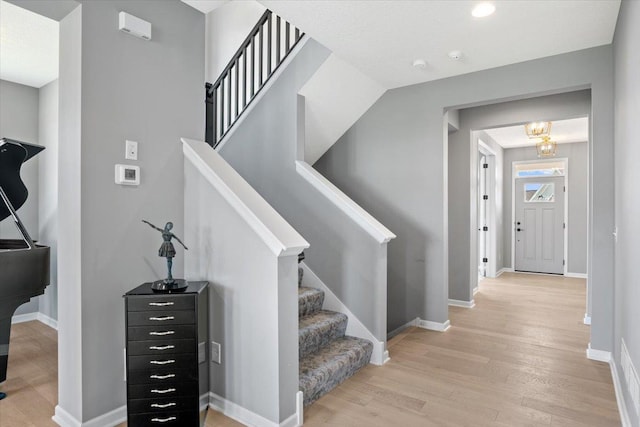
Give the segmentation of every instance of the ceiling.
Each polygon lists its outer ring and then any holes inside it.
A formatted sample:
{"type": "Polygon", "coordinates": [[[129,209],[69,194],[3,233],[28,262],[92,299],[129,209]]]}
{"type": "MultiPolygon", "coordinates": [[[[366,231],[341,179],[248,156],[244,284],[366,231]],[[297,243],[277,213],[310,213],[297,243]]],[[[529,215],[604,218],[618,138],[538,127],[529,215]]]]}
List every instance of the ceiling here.
{"type": "Polygon", "coordinates": [[[58,22],[4,1],[0,1],[0,79],[38,88],[58,78],[58,63],[59,51],[58,47],[59,33],[59,26],[58,22]]]}
{"type": "Polygon", "coordinates": [[[202,12],[206,14],[215,9],[225,4],[228,0],[180,0],[183,2],[202,12]]]}
{"type": "Polygon", "coordinates": [[[620,4],[620,0],[568,0],[558,1],[536,0],[495,0],[496,12],[487,18],[474,18],[470,12],[479,1],[457,0],[431,0],[427,1],[401,0],[297,0],[259,0],[262,4],[298,27],[333,51],[337,55],[377,81],[386,88],[393,88],[472,72],[611,43],[620,4]],[[448,53],[453,50],[460,50],[463,56],[459,61],[450,60],[448,53]],[[416,68],[412,66],[414,60],[419,58],[426,62],[426,68],[416,68]]]}
{"type": "MultiPolygon", "coordinates": [[[[574,119],[553,121],[551,129],[551,139],[559,144],[561,143],[584,142],[588,141],[589,127],[589,121],[587,117],[574,119]]],[[[512,126],[483,130],[500,145],[504,148],[512,148],[528,146],[533,146],[537,140],[528,138],[524,130],[524,125],[512,126]]]]}

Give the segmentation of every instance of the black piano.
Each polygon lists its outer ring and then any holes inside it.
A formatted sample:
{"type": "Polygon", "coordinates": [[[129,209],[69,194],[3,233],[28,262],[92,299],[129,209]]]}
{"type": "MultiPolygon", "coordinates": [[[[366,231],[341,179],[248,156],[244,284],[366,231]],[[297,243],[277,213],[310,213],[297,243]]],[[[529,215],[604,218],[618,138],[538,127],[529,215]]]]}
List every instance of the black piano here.
{"type": "MultiPolygon", "coordinates": [[[[49,284],[50,258],[50,247],[35,244],[31,238],[16,212],[27,200],[28,192],[20,176],[20,170],[23,163],[44,149],[40,146],[5,138],[1,138],[0,143],[0,221],[11,216],[22,238],[18,240],[8,239],[0,239],[0,384],[6,380],[11,322],[11,318],[18,307],[27,302],[33,297],[44,293],[45,287],[49,284]]],[[[0,400],[7,396],[0,391],[0,400]]]]}

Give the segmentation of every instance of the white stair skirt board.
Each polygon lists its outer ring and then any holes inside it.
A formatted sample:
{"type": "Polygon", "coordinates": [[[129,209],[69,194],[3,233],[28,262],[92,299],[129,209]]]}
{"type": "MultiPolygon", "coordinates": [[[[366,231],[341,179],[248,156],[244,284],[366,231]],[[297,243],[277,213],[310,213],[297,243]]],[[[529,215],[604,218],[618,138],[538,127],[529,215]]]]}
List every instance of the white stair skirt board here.
{"type": "Polygon", "coordinates": [[[209,404],[210,408],[220,412],[226,416],[248,426],[259,427],[297,427],[302,425],[303,414],[299,412],[302,407],[302,392],[298,391],[296,395],[296,404],[297,412],[285,420],[279,423],[269,420],[233,402],[229,401],[222,397],[212,392],[209,393],[209,404]]]}
{"type": "Polygon", "coordinates": [[[591,348],[590,342],[586,351],[587,358],[591,360],[599,361],[609,363],[612,361],[612,357],[611,352],[607,351],[599,350],[591,348]]]}
{"type": "Polygon", "coordinates": [[[127,414],[126,405],[115,409],[107,413],[92,419],[86,422],[82,423],[75,418],[58,405],[55,408],[55,414],[51,419],[61,427],[96,427],[115,426],[127,420],[127,414]]]}
{"type": "Polygon", "coordinates": [[[450,320],[446,320],[445,322],[436,322],[424,320],[418,318],[415,326],[425,329],[435,331],[444,332],[450,328],[450,320]]]}
{"type": "Polygon", "coordinates": [[[585,313],[584,317],[583,322],[585,325],[591,325],[591,316],[585,313]]]}
{"type": "Polygon", "coordinates": [[[588,277],[588,275],[584,273],[573,273],[567,272],[565,275],[565,277],[572,278],[578,278],[587,279],[588,277]]]}
{"type": "Polygon", "coordinates": [[[54,319],[39,312],[35,312],[33,313],[27,313],[20,315],[13,316],[11,322],[13,324],[21,323],[30,321],[37,320],[46,325],[56,330],[57,330],[57,321],[54,319]]]}
{"type": "Polygon", "coordinates": [[[621,422],[622,427],[632,427],[628,411],[626,405],[624,397],[623,389],[623,385],[620,380],[618,375],[617,366],[614,360],[609,361],[610,366],[616,398],[618,406],[621,422]]]}
{"type": "Polygon", "coordinates": [[[328,287],[322,281],[303,261],[300,264],[304,272],[303,281],[306,286],[322,290],[325,294],[323,309],[344,313],[348,318],[346,333],[348,335],[368,340],[372,342],[374,347],[371,357],[370,363],[379,366],[384,364],[390,360],[389,353],[386,348],[386,342],[379,341],[328,287]]]}
{"type": "Polygon", "coordinates": [[[475,303],[473,299],[470,301],[465,301],[452,299],[448,299],[448,304],[449,306],[453,306],[465,308],[471,308],[475,307],[475,303]]]}

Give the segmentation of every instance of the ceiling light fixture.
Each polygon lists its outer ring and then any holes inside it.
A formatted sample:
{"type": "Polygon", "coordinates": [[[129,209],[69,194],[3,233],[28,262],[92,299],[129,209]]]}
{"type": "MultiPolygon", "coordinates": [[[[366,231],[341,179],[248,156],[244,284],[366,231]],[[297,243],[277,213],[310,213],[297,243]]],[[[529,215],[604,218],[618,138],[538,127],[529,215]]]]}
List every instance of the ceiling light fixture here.
{"type": "Polygon", "coordinates": [[[529,138],[537,138],[551,135],[550,134],[551,126],[551,122],[532,122],[525,125],[525,132],[529,138]]]}
{"type": "Polygon", "coordinates": [[[556,155],[556,150],[557,146],[556,142],[551,140],[549,136],[544,136],[541,141],[537,142],[536,146],[538,157],[552,157],[556,155]]]}
{"type": "Polygon", "coordinates": [[[480,3],[474,7],[472,11],[472,15],[477,18],[481,18],[486,17],[491,15],[495,12],[496,8],[494,4],[492,3],[486,2],[482,2],[484,3],[480,3]]]}
{"type": "Polygon", "coordinates": [[[423,69],[426,68],[426,61],[423,59],[415,59],[412,65],[417,68],[423,69]]]}
{"type": "Polygon", "coordinates": [[[463,55],[461,51],[457,50],[454,50],[448,53],[449,58],[456,61],[461,59],[463,55]]]}

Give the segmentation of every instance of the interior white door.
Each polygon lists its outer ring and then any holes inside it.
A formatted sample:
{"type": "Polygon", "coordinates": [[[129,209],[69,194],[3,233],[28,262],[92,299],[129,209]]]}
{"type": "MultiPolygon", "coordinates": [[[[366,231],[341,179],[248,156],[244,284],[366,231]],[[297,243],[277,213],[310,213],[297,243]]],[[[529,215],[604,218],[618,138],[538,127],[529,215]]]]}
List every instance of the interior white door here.
{"type": "Polygon", "coordinates": [[[479,152],[478,183],[478,269],[479,277],[486,277],[487,253],[487,199],[483,196],[487,194],[487,167],[483,166],[487,164],[487,159],[485,155],[479,152]]]}
{"type": "Polygon", "coordinates": [[[516,210],[514,229],[515,247],[515,270],[520,271],[559,274],[563,274],[564,270],[564,177],[536,177],[515,179],[515,186],[516,210]]]}

